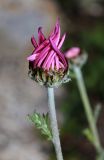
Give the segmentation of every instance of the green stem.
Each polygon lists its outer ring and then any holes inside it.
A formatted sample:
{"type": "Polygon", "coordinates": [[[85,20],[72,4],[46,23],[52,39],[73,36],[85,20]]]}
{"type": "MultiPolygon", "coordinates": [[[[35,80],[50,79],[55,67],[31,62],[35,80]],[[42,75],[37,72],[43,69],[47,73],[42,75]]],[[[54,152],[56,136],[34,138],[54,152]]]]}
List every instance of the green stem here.
{"type": "Polygon", "coordinates": [[[86,114],[90,128],[92,133],[94,137],[94,144],[96,149],[99,154],[102,152],[102,148],[101,146],[99,137],[95,121],[92,109],[91,108],[91,107],[88,97],[84,82],[81,70],[80,69],[78,66],[74,66],[74,70],[76,77],[77,82],[80,94],[83,104],[86,114]]]}
{"type": "Polygon", "coordinates": [[[58,160],[63,160],[63,155],[62,154],[60,141],[59,136],[58,126],[57,122],[56,113],[55,106],[54,93],[54,89],[52,88],[48,88],[48,101],[49,113],[51,126],[53,138],[53,141],[52,139],[55,148],[57,159],[58,160]]]}

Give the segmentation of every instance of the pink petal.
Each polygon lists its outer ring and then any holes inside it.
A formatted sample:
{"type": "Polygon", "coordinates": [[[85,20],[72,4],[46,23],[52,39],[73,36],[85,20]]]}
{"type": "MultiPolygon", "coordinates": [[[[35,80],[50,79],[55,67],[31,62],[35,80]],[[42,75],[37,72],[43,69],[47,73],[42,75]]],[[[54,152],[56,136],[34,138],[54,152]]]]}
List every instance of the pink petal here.
{"type": "Polygon", "coordinates": [[[59,70],[59,60],[56,54],[55,59],[55,61],[57,70],[59,70]]]}
{"type": "Polygon", "coordinates": [[[59,64],[59,68],[66,68],[64,66],[60,61],[59,64]]]}
{"type": "Polygon", "coordinates": [[[45,40],[44,42],[40,44],[38,48],[36,48],[35,53],[38,52],[44,48],[44,47],[49,46],[49,40],[45,40]]]}
{"type": "Polygon", "coordinates": [[[65,40],[66,34],[66,32],[62,37],[58,45],[58,49],[60,49],[62,46],[65,40]]]}
{"type": "Polygon", "coordinates": [[[36,65],[40,66],[42,62],[45,58],[46,57],[48,52],[50,49],[50,47],[47,47],[45,48],[39,53],[35,62],[36,65]]]}
{"type": "Polygon", "coordinates": [[[60,27],[59,20],[57,20],[54,30],[50,36],[56,45],[57,46],[59,42],[60,38],[60,27]]]}
{"type": "Polygon", "coordinates": [[[56,45],[57,46],[59,42],[60,38],[60,27],[58,23],[57,31],[53,39],[52,39],[56,45]]]}
{"type": "Polygon", "coordinates": [[[43,33],[42,32],[42,27],[40,27],[38,28],[38,32],[39,44],[41,44],[45,39],[46,41],[46,39],[43,33]]]}
{"type": "Polygon", "coordinates": [[[54,54],[54,51],[52,49],[46,58],[42,66],[44,67],[42,68],[46,68],[46,67],[50,62],[51,58],[54,54]]]}
{"type": "Polygon", "coordinates": [[[47,68],[45,69],[49,70],[51,66],[53,61],[54,61],[55,53],[52,49],[51,54],[52,52],[52,56],[51,56],[49,61],[47,62],[46,66],[43,66],[43,68],[47,68]]]}
{"type": "Polygon", "coordinates": [[[53,30],[50,35],[52,37],[53,37],[57,30],[57,21],[53,30]]]}
{"type": "Polygon", "coordinates": [[[65,51],[65,57],[68,58],[73,58],[77,56],[80,52],[80,48],[76,47],[74,47],[70,48],[66,53],[65,51]]]}
{"type": "Polygon", "coordinates": [[[33,35],[31,38],[31,41],[34,47],[37,48],[38,46],[38,45],[33,35]]]}
{"type": "Polygon", "coordinates": [[[52,70],[54,70],[55,67],[54,60],[52,62],[51,68],[52,66],[52,70]]]}
{"type": "Polygon", "coordinates": [[[60,51],[61,50],[58,50],[57,46],[55,44],[52,40],[51,38],[49,39],[53,49],[54,49],[54,50],[58,55],[61,60],[65,66],[65,68],[67,68],[67,64],[66,60],[64,56],[60,51]]]}
{"type": "Polygon", "coordinates": [[[28,57],[27,58],[28,61],[34,61],[36,57],[37,54],[32,54],[34,55],[31,55],[28,57]]]}
{"type": "Polygon", "coordinates": [[[37,60],[36,58],[35,65],[36,66],[41,67],[41,63],[42,64],[44,60],[47,55],[47,52],[45,52],[43,57],[40,57],[42,58],[37,60]]]}

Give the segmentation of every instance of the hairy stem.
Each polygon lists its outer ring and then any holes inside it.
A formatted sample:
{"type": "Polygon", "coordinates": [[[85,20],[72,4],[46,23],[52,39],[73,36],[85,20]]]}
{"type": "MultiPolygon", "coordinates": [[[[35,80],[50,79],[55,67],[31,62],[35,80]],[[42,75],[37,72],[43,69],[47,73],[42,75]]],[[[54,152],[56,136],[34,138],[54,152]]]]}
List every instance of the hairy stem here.
{"type": "Polygon", "coordinates": [[[48,100],[49,114],[51,126],[53,138],[53,140],[52,140],[54,145],[57,158],[57,160],[63,160],[63,157],[61,147],[59,136],[58,126],[57,122],[56,113],[55,106],[54,93],[54,89],[52,88],[48,88],[48,100]]]}
{"type": "Polygon", "coordinates": [[[100,142],[98,131],[96,125],[96,123],[94,117],[93,111],[92,111],[90,103],[88,97],[84,82],[81,70],[80,69],[78,66],[74,66],[74,71],[75,73],[78,86],[81,97],[85,111],[88,121],[91,131],[94,137],[94,144],[96,149],[98,153],[101,153],[102,152],[102,148],[100,142]]]}

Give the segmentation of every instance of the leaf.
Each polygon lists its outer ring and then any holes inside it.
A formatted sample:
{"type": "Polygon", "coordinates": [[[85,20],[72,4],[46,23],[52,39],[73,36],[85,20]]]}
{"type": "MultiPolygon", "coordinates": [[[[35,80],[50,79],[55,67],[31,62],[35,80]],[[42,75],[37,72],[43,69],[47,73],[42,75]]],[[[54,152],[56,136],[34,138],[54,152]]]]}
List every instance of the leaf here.
{"type": "Polygon", "coordinates": [[[37,112],[33,113],[32,115],[28,115],[28,119],[33,123],[36,128],[40,130],[42,134],[46,136],[48,140],[52,140],[52,132],[50,126],[49,117],[47,112],[46,116],[45,114],[41,115],[40,113],[35,113],[37,112]]]}
{"type": "Polygon", "coordinates": [[[83,133],[92,144],[94,144],[94,137],[90,129],[88,128],[86,128],[83,132],[83,133]]]}

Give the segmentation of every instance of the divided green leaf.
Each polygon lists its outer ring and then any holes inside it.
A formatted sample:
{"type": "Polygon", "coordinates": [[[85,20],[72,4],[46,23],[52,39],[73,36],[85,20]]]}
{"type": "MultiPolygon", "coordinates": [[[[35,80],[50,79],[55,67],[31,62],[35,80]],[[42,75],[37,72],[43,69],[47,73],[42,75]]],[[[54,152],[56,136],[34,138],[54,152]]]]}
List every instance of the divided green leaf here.
{"type": "Polygon", "coordinates": [[[43,135],[45,135],[48,140],[52,140],[52,132],[50,127],[50,123],[48,113],[45,115],[46,114],[41,115],[40,113],[35,113],[37,112],[33,113],[32,115],[28,115],[29,120],[33,123],[36,128],[40,130],[43,135]]]}

